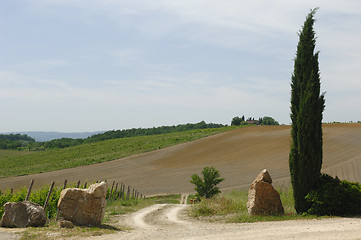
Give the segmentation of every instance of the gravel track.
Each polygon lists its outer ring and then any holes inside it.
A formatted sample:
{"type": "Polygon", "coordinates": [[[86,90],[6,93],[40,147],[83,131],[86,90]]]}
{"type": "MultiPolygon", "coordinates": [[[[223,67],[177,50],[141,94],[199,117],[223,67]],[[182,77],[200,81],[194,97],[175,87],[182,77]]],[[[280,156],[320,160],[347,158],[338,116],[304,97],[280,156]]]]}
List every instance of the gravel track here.
{"type": "Polygon", "coordinates": [[[8,229],[0,228],[0,240],[16,240],[20,239],[20,236],[15,233],[14,232],[12,229],[8,229]]]}
{"type": "Polygon", "coordinates": [[[146,240],[169,239],[215,239],[213,240],[226,239],[232,240],[241,239],[333,239],[361,239],[361,219],[357,218],[333,218],[321,220],[303,220],[275,222],[244,223],[238,224],[213,223],[197,221],[188,217],[185,211],[188,206],[184,204],[157,204],[139,211],[130,215],[121,217],[119,221],[119,225],[127,225],[134,230],[125,231],[112,235],[87,238],[94,240],[102,239],[103,240],[131,240],[142,239],[146,240]]]}

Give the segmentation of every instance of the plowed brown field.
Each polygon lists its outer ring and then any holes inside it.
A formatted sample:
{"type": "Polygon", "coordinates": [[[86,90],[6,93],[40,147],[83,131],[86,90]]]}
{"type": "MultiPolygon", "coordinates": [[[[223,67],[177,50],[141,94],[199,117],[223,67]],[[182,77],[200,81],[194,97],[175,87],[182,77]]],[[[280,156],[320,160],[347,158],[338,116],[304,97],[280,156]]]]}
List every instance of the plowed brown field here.
{"type": "MultiPolygon", "coordinates": [[[[110,183],[114,180],[128,184],[147,195],[166,193],[180,193],[193,192],[193,186],[189,181],[192,173],[200,173],[204,166],[212,166],[219,170],[225,181],[220,184],[224,192],[231,189],[246,189],[260,171],[266,168],[270,172],[275,184],[281,187],[286,187],[290,183],[288,164],[288,157],[290,145],[290,126],[255,126],[235,130],[202,139],[147,153],[116,160],[104,163],[26,176],[4,178],[0,180],[0,189],[17,188],[28,185],[31,179],[35,180],[35,188],[55,181],[60,186],[66,178],[69,182],[86,181],[94,181],[106,178],[110,183]]],[[[361,182],[361,124],[323,124],[324,142],[324,153],[323,172],[329,173],[342,179],[361,182]]]]}

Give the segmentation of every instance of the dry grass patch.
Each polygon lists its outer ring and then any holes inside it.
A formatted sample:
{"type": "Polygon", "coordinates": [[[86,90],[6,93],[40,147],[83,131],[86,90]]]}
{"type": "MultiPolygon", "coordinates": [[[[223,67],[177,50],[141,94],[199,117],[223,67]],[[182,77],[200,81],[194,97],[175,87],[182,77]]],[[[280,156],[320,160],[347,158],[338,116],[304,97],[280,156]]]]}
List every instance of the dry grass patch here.
{"type": "Polygon", "coordinates": [[[66,239],[81,238],[96,236],[99,236],[107,234],[113,234],[126,229],[124,229],[105,224],[98,227],[90,227],[76,226],[73,228],[67,229],[69,228],[59,228],[55,220],[50,221],[48,226],[44,227],[30,227],[21,232],[21,236],[20,240],[36,240],[40,239],[45,240],[66,239]]]}
{"type": "Polygon", "coordinates": [[[283,215],[263,216],[249,216],[247,208],[248,195],[248,191],[235,191],[225,194],[219,195],[211,199],[204,199],[200,202],[192,206],[188,214],[192,217],[202,220],[209,221],[216,221],[237,223],[246,222],[271,221],[298,220],[296,219],[308,219],[321,218],[311,215],[298,215],[295,210],[292,190],[278,190],[280,194],[281,200],[285,211],[283,215]]]}

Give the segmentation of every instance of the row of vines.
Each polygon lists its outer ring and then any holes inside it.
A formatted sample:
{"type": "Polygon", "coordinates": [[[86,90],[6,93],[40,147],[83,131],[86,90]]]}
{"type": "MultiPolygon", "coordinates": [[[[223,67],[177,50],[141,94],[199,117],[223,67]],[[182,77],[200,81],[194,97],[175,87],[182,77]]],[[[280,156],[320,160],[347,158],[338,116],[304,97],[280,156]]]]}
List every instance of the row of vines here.
{"type": "MultiPolygon", "coordinates": [[[[50,188],[47,184],[39,189],[30,192],[26,187],[21,188],[20,190],[15,192],[11,189],[4,192],[0,191],[0,220],[4,212],[4,207],[5,203],[10,202],[18,202],[25,201],[29,192],[28,201],[36,203],[42,206],[46,206],[45,212],[48,218],[51,219],[57,217],[57,206],[61,191],[66,187],[66,180],[63,187],[54,187],[50,188]],[[50,189],[51,189],[50,196],[49,193],[50,189]],[[47,198],[48,198],[48,202],[46,203],[47,198]]],[[[131,186],[126,187],[125,184],[119,184],[114,182],[111,184],[108,183],[107,198],[108,201],[121,200],[122,204],[126,205],[128,201],[133,201],[144,197],[137,190],[129,188],[131,186]]],[[[79,180],[78,183],[69,185],[70,188],[74,187],[77,188],[87,188],[87,182],[81,185],[79,180]]]]}

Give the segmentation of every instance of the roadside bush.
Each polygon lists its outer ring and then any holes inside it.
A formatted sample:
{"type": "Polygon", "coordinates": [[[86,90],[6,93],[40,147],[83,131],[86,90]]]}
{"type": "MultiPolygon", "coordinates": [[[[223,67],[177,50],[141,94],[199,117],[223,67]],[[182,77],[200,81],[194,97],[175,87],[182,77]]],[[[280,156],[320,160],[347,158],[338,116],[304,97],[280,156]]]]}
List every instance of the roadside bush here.
{"type": "Polygon", "coordinates": [[[202,171],[203,176],[204,180],[203,180],[196,174],[195,174],[191,176],[192,180],[190,182],[196,185],[195,189],[197,193],[196,196],[198,197],[211,198],[221,192],[218,186],[217,188],[217,185],[225,179],[223,178],[219,178],[220,175],[218,170],[217,170],[213,167],[205,167],[202,171]]]}
{"type": "Polygon", "coordinates": [[[351,182],[345,180],[341,181],[337,178],[334,178],[326,174],[322,174],[317,188],[306,195],[306,199],[312,206],[307,212],[308,214],[317,215],[334,215],[338,216],[353,215],[361,214],[361,185],[357,183],[351,182]]]}

